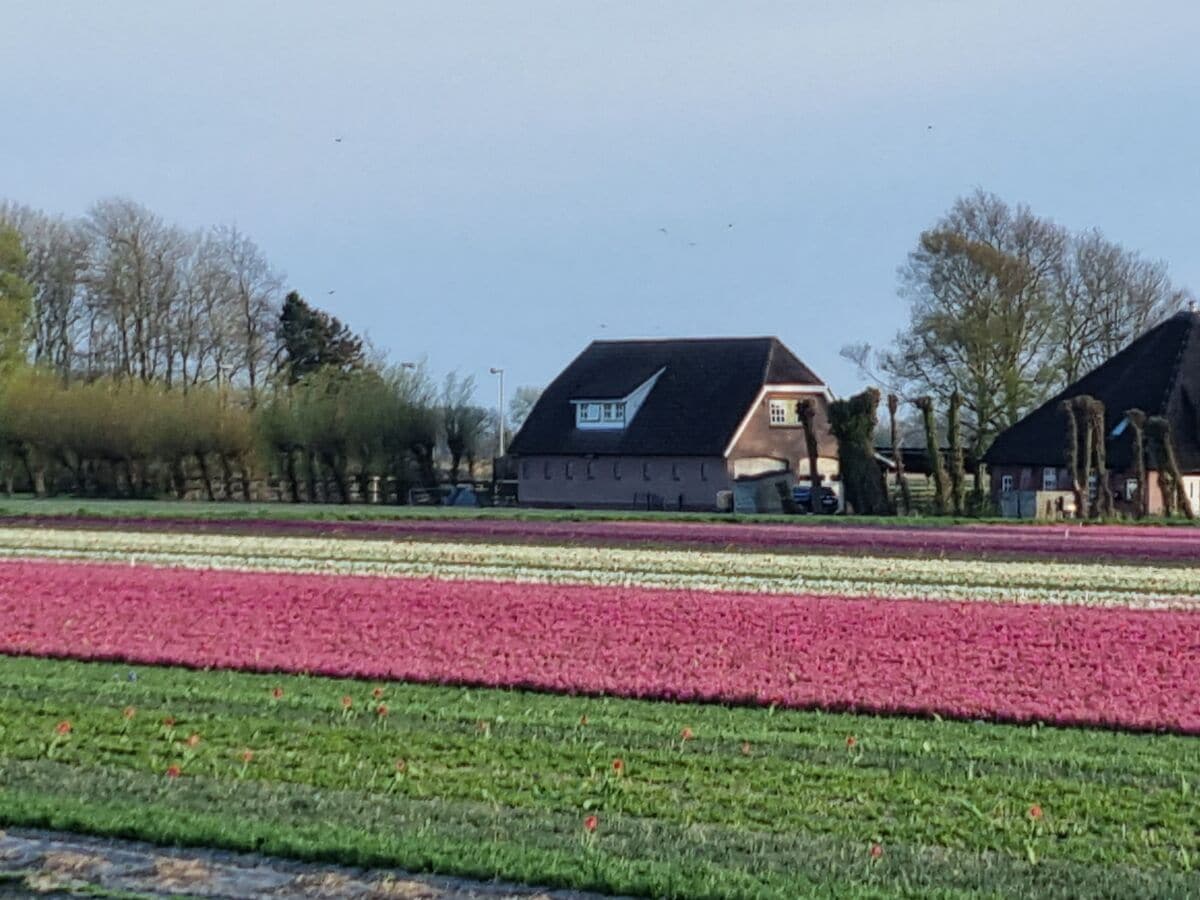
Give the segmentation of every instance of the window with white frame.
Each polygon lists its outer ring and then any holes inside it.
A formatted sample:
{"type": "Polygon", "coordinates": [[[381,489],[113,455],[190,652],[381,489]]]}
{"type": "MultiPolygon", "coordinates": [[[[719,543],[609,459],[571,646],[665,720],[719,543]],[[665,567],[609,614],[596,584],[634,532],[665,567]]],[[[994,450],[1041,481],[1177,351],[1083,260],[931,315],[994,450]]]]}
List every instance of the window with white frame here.
{"type": "Polygon", "coordinates": [[[1042,491],[1053,491],[1058,489],[1058,475],[1056,467],[1044,467],[1043,474],[1042,491]]]}
{"type": "Polygon", "coordinates": [[[625,422],[626,406],[625,401],[589,401],[576,403],[577,426],[590,427],[623,426],[625,422]]]}
{"type": "Polygon", "coordinates": [[[778,399],[773,399],[769,401],[769,423],[772,425],[786,425],[789,419],[787,405],[787,401],[778,399]]]}
{"type": "Polygon", "coordinates": [[[566,479],[573,479],[574,462],[569,460],[564,463],[564,474],[566,479]]]}
{"type": "Polygon", "coordinates": [[[1138,492],[1138,480],[1135,478],[1126,478],[1125,483],[1124,499],[1127,501],[1132,501],[1136,496],[1138,492]]]}
{"type": "Polygon", "coordinates": [[[643,462],[642,467],[642,474],[643,480],[648,481],[650,480],[650,462],[643,462]]]}
{"type": "Polygon", "coordinates": [[[621,480],[622,475],[621,472],[621,464],[620,460],[615,460],[613,463],[613,476],[614,480],[621,480]]]}
{"type": "Polygon", "coordinates": [[[1013,489],[1014,480],[1012,475],[1006,474],[1001,477],[1001,489],[1002,493],[1011,493],[1013,489]]]}

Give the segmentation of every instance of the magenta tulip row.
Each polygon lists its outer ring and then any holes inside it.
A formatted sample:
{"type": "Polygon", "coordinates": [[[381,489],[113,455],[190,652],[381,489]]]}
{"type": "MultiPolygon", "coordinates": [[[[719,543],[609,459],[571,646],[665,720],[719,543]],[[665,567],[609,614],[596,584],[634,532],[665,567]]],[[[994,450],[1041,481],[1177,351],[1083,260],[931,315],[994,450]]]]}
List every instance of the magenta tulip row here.
{"type": "MultiPolygon", "coordinates": [[[[250,531],[257,534],[285,534],[334,533],[345,536],[483,538],[499,540],[531,540],[564,543],[650,543],[712,545],[748,548],[857,553],[861,552],[935,557],[948,554],[982,558],[1020,557],[1145,562],[1200,562],[1200,529],[1183,526],[977,525],[911,527],[844,524],[771,524],[691,522],[673,520],[587,521],[494,519],[409,519],[327,522],[279,519],[198,520],[183,518],[117,518],[100,520],[75,516],[50,516],[38,520],[52,526],[102,526],[109,528],[199,531],[250,531]]],[[[0,517],[0,523],[29,523],[0,517]]]]}
{"type": "Polygon", "coordinates": [[[695,700],[1087,725],[1200,734],[1200,613],[954,602],[854,600],[820,596],[716,595],[696,591],[176,570],[123,565],[0,561],[0,652],[190,666],[282,671],[684,700],[695,700]]]}

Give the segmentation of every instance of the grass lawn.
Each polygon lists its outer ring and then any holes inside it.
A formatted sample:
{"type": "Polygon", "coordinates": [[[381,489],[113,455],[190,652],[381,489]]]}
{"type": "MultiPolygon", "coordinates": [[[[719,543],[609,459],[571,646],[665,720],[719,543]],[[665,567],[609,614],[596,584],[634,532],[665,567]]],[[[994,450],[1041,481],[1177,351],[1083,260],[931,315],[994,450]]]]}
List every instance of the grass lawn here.
{"type": "Polygon", "coordinates": [[[775,711],[335,680],[0,657],[0,824],[46,827],[172,843],[209,845],[354,865],[388,866],[640,895],[704,897],[791,897],[834,892],[862,896],[1195,896],[1200,893],[1200,844],[1193,792],[1200,780],[1200,758],[1194,738],[775,711]]]}
{"type": "MultiPolygon", "coordinates": [[[[196,519],[268,519],[324,521],[349,521],[403,519],[506,519],[578,521],[620,521],[625,520],[710,522],[758,524],[836,524],[840,525],[943,526],[959,524],[1030,524],[1032,520],[939,516],[897,516],[893,517],[802,515],[738,515],[729,513],[546,509],[511,507],[465,508],[392,505],[182,501],[172,499],[152,500],[112,500],[63,497],[38,499],[27,496],[0,498],[0,517],[35,517],[74,516],[102,518],[160,517],[196,519]]],[[[1146,519],[1142,524],[1194,524],[1186,520],[1146,519]]]]}

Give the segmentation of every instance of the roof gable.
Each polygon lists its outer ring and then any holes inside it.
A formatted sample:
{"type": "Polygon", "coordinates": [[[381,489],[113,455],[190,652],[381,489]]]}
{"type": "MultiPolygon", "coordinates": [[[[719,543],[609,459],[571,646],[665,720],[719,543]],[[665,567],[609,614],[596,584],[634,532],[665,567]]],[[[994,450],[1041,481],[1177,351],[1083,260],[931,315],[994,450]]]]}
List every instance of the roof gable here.
{"type": "Polygon", "coordinates": [[[754,338],[605,341],[593,342],[548,386],[512,442],[511,452],[518,454],[721,455],[765,383],[822,385],[818,378],[774,337],[754,338]],[[573,400],[621,398],[627,396],[661,371],[637,413],[624,429],[598,430],[576,428],[573,400]]]}
{"type": "Polygon", "coordinates": [[[1192,312],[1181,312],[1165,320],[999,435],[984,457],[989,465],[1065,465],[1066,422],[1059,407],[1062,400],[1082,395],[1092,396],[1104,403],[1107,462],[1111,469],[1125,469],[1133,464],[1133,430],[1118,428],[1127,410],[1138,407],[1149,416],[1165,415],[1170,421],[1181,467],[1190,470],[1200,469],[1200,316],[1192,312]]]}

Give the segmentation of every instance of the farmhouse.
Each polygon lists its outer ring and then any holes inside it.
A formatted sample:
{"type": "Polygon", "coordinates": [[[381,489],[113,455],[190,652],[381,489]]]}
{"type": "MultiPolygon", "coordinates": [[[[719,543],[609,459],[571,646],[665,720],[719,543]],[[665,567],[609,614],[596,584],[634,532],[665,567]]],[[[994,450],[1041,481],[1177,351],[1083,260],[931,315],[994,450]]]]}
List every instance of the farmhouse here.
{"type": "Polygon", "coordinates": [[[587,508],[652,508],[712,510],[723,500],[751,496],[757,508],[777,508],[797,474],[808,476],[808,458],[798,406],[806,398],[815,402],[814,430],[819,442],[818,471],[825,477],[837,472],[837,445],[828,430],[827,405],[832,396],[821,380],[775,337],[742,338],[594,341],[548,386],[509,448],[517,463],[519,499],[523,505],[587,508]]]}
{"type": "MultiPolygon", "coordinates": [[[[1067,467],[1067,418],[1060,406],[1062,400],[1087,395],[1104,403],[1108,483],[1100,486],[1094,478],[1089,490],[1093,499],[1101,489],[1111,491],[1117,511],[1134,513],[1137,491],[1134,430],[1126,412],[1139,409],[1148,417],[1162,416],[1168,421],[1184,489],[1194,508],[1200,508],[1200,314],[1186,310],[1164,321],[998,436],[983,458],[989,467],[994,501],[1005,515],[1026,517],[1045,513],[1047,499],[1064,499],[1073,486],[1067,467]]],[[[1158,476],[1165,463],[1154,441],[1146,441],[1147,509],[1153,515],[1165,510],[1164,498],[1158,476]]]]}

